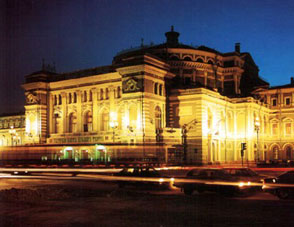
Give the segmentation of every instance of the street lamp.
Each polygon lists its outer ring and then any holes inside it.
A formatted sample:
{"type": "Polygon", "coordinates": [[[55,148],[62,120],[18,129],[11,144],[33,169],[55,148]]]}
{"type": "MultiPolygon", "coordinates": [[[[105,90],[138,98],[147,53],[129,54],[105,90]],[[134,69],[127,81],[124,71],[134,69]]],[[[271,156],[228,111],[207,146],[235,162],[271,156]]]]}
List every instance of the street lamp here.
{"type": "Polygon", "coordinates": [[[11,146],[13,146],[13,141],[15,137],[16,133],[16,129],[15,131],[14,126],[11,126],[9,132],[11,136],[11,146]]]}
{"type": "Polygon", "coordinates": [[[255,126],[254,124],[255,128],[255,129],[257,136],[257,142],[256,146],[257,148],[256,147],[257,156],[257,160],[259,163],[259,136],[260,124],[259,119],[257,116],[255,120],[255,126]]]}

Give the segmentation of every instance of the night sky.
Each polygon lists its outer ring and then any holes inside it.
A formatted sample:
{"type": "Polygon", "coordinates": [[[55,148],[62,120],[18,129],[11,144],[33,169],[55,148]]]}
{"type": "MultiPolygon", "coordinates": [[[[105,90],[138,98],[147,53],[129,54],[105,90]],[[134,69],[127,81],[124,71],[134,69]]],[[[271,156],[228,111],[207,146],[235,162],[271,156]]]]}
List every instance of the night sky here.
{"type": "Polygon", "coordinates": [[[290,0],[279,1],[275,0],[212,0],[208,1],[192,0],[35,0],[0,0],[0,114],[22,111],[24,103],[24,92],[20,86],[24,81],[24,76],[41,69],[43,57],[48,64],[55,62],[57,72],[67,72],[99,66],[111,64],[113,57],[121,50],[141,45],[141,38],[144,38],[144,44],[157,44],[165,42],[164,33],[170,30],[170,26],[174,25],[176,31],[180,32],[179,42],[190,45],[204,45],[222,52],[230,52],[234,50],[234,43],[241,42],[241,52],[250,52],[259,68],[261,77],[268,81],[272,86],[290,83],[290,77],[294,75],[294,44],[294,1],[290,0]]]}

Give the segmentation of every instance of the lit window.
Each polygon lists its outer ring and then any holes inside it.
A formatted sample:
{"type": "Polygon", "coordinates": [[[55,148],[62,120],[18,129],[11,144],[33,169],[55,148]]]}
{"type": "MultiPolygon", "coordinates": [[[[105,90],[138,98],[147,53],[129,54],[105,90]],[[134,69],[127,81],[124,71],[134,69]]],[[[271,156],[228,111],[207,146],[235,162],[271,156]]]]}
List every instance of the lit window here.
{"type": "Polygon", "coordinates": [[[278,135],[278,124],[277,123],[273,123],[272,126],[272,134],[274,135],[278,135]]]}
{"type": "Polygon", "coordinates": [[[285,126],[285,134],[287,135],[291,135],[291,123],[289,122],[290,123],[286,123],[285,126]]]}

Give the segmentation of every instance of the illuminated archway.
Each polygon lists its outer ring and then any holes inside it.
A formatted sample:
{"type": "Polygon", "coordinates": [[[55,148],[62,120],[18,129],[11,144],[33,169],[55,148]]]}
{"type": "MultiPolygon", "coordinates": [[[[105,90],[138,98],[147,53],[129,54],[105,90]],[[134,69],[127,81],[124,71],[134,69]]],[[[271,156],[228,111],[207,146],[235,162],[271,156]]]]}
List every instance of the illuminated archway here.
{"type": "Polygon", "coordinates": [[[60,113],[55,113],[53,119],[53,133],[61,133],[61,118],[60,113]]]}
{"type": "Polygon", "coordinates": [[[104,108],[101,113],[100,116],[100,130],[103,131],[107,131],[109,127],[109,112],[107,108],[104,108]]]}
{"type": "Polygon", "coordinates": [[[76,132],[77,128],[76,129],[77,125],[77,119],[76,114],[77,113],[73,112],[69,114],[69,132],[71,133],[76,132]]]}
{"type": "Polygon", "coordinates": [[[87,110],[84,114],[83,124],[84,132],[88,132],[92,131],[92,112],[88,110],[88,112],[87,110]]]}

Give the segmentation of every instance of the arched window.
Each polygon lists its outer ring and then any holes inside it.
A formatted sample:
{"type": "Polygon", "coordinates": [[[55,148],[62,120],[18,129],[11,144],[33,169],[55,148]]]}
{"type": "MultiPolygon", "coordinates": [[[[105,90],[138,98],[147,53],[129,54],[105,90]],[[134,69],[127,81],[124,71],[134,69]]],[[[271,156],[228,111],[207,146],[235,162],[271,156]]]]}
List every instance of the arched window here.
{"type": "Polygon", "coordinates": [[[187,61],[192,61],[191,57],[187,56],[182,60],[187,61]]]}
{"type": "Polygon", "coordinates": [[[72,102],[72,94],[70,92],[68,98],[69,98],[68,103],[71,104],[72,102]]]}
{"type": "Polygon", "coordinates": [[[272,150],[273,154],[273,158],[274,160],[278,160],[279,158],[279,150],[278,146],[274,146],[272,150]]]}
{"type": "Polygon", "coordinates": [[[107,109],[106,110],[105,108],[101,114],[101,118],[100,127],[101,131],[107,131],[109,127],[109,113],[107,109]]]}
{"type": "Polygon", "coordinates": [[[159,106],[156,106],[155,111],[155,128],[158,129],[162,128],[162,115],[161,110],[159,106]]]}
{"type": "Polygon", "coordinates": [[[91,111],[87,111],[84,115],[84,122],[83,126],[84,128],[84,132],[87,132],[92,131],[92,113],[91,111]]]}
{"type": "Polygon", "coordinates": [[[154,94],[158,94],[158,83],[155,83],[154,86],[154,94]]]}
{"type": "Polygon", "coordinates": [[[172,56],[171,58],[170,56],[170,60],[175,61],[179,60],[180,59],[176,56],[172,56]]]}
{"type": "Polygon", "coordinates": [[[291,146],[287,146],[285,150],[286,152],[286,159],[288,160],[292,160],[292,147],[291,146]]]}
{"type": "Polygon", "coordinates": [[[57,104],[61,105],[62,103],[62,96],[60,95],[58,96],[59,100],[59,103],[57,104]]]}
{"type": "Polygon", "coordinates": [[[61,128],[61,118],[59,114],[57,112],[55,115],[54,113],[53,121],[54,129],[53,127],[53,132],[56,133],[61,133],[60,126],[61,128]]]}
{"type": "Polygon", "coordinates": [[[211,60],[208,60],[207,64],[209,64],[213,65],[215,63],[211,60]]]}
{"type": "Polygon", "coordinates": [[[203,59],[201,58],[197,58],[196,61],[197,62],[203,63],[203,59]]]}
{"type": "Polygon", "coordinates": [[[69,116],[69,132],[71,133],[76,132],[77,128],[76,130],[77,120],[76,113],[71,113],[69,116]]]}

